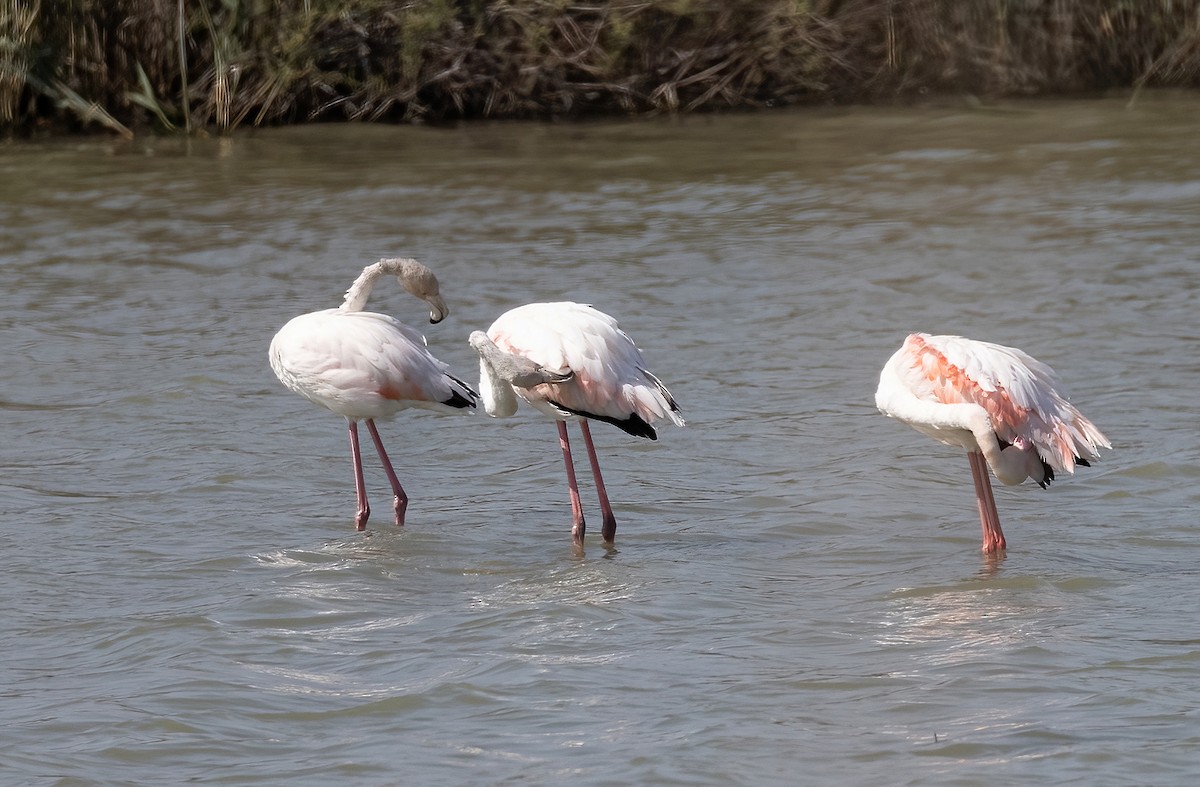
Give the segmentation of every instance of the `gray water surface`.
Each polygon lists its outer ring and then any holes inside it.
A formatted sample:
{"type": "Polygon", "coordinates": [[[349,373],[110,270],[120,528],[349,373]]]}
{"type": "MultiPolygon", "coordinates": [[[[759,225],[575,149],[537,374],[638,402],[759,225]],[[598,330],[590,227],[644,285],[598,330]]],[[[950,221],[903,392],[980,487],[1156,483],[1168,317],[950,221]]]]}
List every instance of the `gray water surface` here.
{"type": "Polygon", "coordinates": [[[1170,94],[1125,101],[1040,102],[981,109],[828,110],[571,125],[485,124],[443,129],[327,125],[256,132],[225,140],[61,141],[0,144],[0,418],[0,775],[6,783],[182,782],[355,784],[1188,783],[1200,769],[1200,447],[1200,154],[1197,97],[1170,94]],[[553,424],[529,409],[506,421],[408,411],[380,427],[411,499],[405,529],[389,524],[387,485],[372,455],[366,468],[375,514],[366,533],[353,531],[354,494],[344,422],[283,389],[267,368],[266,345],[291,315],[333,306],[364,264],[398,255],[418,257],[438,272],[452,316],[429,327],[422,304],[384,281],[371,304],[425,331],[431,350],[469,380],[478,370],[466,337],[512,306],[539,299],[588,301],[618,318],[681,404],[689,425],[642,442],[601,424],[594,431],[620,528],[614,548],[604,547],[586,461],[579,468],[591,529],[583,552],[572,550],[566,486],[553,424]],[[996,488],[1009,552],[984,558],[966,457],[876,413],[872,397],[882,363],[913,329],[1015,344],[1056,368],[1075,402],[1113,441],[1114,451],[1051,487],[996,488]]]}

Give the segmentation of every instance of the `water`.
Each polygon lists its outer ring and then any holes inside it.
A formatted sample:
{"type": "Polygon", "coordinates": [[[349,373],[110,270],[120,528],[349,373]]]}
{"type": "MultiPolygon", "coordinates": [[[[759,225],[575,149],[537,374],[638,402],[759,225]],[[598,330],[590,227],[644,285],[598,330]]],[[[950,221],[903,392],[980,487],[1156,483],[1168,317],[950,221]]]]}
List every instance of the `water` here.
{"type": "Polygon", "coordinates": [[[1116,100],[1026,103],[988,109],[830,110],[573,125],[492,124],[449,129],[331,126],[253,132],[232,140],[56,141],[0,145],[0,334],[5,350],[0,451],[1,769],[5,783],[224,782],[403,784],[1135,783],[1187,783],[1200,765],[1200,557],[1197,426],[1200,169],[1195,95],[1147,95],[1131,108],[1116,100]],[[406,529],[388,524],[386,483],[373,460],[366,467],[375,513],[367,533],[353,531],[353,491],[343,422],[280,387],[265,362],[268,340],[291,315],[333,305],[364,264],[411,254],[437,269],[452,316],[438,327],[424,324],[422,305],[385,282],[371,304],[426,330],[432,351],[465,376],[476,376],[467,335],[517,303],[571,297],[616,314],[681,403],[689,425],[647,443],[602,426],[595,431],[620,527],[615,548],[604,548],[586,463],[580,476],[592,530],[582,553],[572,550],[565,484],[553,426],[528,409],[506,421],[406,412],[382,429],[411,498],[406,529]],[[1020,346],[1057,368],[1077,404],[1115,443],[1098,464],[1052,486],[996,489],[1009,553],[983,558],[966,458],[874,412],[877,371],[909,331],[952,332],[1020,346]]]}

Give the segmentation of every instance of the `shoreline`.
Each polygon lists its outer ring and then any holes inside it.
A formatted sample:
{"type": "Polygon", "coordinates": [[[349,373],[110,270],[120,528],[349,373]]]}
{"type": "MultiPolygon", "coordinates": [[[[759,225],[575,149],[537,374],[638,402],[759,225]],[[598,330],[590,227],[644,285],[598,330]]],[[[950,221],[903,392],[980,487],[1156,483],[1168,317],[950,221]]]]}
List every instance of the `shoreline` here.
{"type": "Polygon", "coordinates": [[[735,0],[613,1],[571,5],[564,0],[431,0],[403,3],[386,0],[278,0],[272,4],[242,0],[127,0],[117,12],[107,0],[32,0],[0,10],[0,137],[102,132],[128,137],[147,134],[225,134],[245,127],[340,121],[371,121],[439,125],[468,120],[557,120],[754,110],[778,107],[974,102],[1045,97],[1072,98],[1154,88],[1200,88],[1200,2],[1145,0],[1133,8],[1096,0],[982,0],[967,4],[951,0],[735,0]]]}

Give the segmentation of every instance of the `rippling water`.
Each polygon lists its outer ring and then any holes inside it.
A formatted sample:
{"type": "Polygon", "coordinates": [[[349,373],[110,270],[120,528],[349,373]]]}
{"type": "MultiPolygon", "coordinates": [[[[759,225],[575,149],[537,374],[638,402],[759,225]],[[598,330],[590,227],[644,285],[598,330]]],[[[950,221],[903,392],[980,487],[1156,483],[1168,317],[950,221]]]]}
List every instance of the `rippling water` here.
{"type": "Polygon", "coordinates": [[[490,124],[448,129],[330,126],[263,131],[229,140],[0,144],[0,330],[7,364],[0,386],[2,508],[0,770],[6,782],[595,783],[1186,783],[1200,764],[1200,678],[1197,391],[1200,386],[1200,164],[1194,95],[1149,95],[1131,107],[1120,101],[1041,102],[986,109],[837,110],[573,125],[490,124]],[[466,336],[520,302],[571,298],[617,315],[682,405],[689,424],[647,444],[603,426],[595,431],[620,527],[615,548],[603,547],[587,469],[580,475],[593,530],[582,553],[571,550],[569,509],[553,425],[527,410],[506,421],[406,412],[382,429],[411,498],[404,530],[387,524],[386,481],[368,461],[376,517],[358,534],[344,423],[281,388],[265,363],[270,336],[293,314],[334,305],[363,264],[395,254],[416,256],[437,269],[453,314],[439,326],[424,325],[421,304],[384,283],[371,304],[426,330],[432,351],[466,376],[476,375],[466,336]],[[910,330],[959,333],[1021,347],[1057,368],[1075,401],[1115,443],[1098,464],[1051,487],[997,488],[1009,553],[984,559],[966,458],[874,412],[877,371],[910,330]]]}

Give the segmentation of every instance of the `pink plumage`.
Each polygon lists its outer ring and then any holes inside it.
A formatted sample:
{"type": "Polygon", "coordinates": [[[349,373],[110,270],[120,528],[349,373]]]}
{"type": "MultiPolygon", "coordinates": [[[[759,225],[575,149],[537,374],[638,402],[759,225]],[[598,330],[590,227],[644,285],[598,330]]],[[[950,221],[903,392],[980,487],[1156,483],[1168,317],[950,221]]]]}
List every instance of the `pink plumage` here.
{"type": "Polygon", "coordinates": [[[336,308],[301,315],[288,322],[277,334],[272,343],[270,358],[276,374],[287,387],[313,402],[347,418],[358,420],[390,417],[401,410],[412,407],[445,411],[444,402],[456,396],[465,397],[461,384],[448,374],[448,367],[428,351],[420,333],[387,315],[370,312],[347,312],[336,308]]]}
{"type": "Polygon", "coordinates": [[[640,350],[612,317],[588,305],[571,302],[526,304],[502,314],[486,331],[473,334],[470,341],[481,355],[480,392],[488,413],[501,418],[514,414],[518,397],[558,422],[560,442],[566,465],[573,516],[573,534],[576,542],[582,542],[585,525],[565,425],[566,420],[578,420],[588,452],[603,515],[602,536],[606,542],[614,539],[616,526],[601,475],[587,421],[600,419],[636,436],[657,440],[656,424],[667,422],[683,427],[684,421],[670,392],[647,368],[640,350]]]}
{"type": "Polygon", "coordinates": [[[1006,546],[988,477],[988,469],[1005,484],[1015,485],[1030,477],[1045,488],[1054,478],[1055,471],[1074,472],[1075,467],[1098,457],[1098,448],[1112,448],[1107,438],[1064,397],[1057,375],[1050,367],[1015,348],[953,336],[935,336],[919,333],[910,335],[884,367],[876,394],[877,408],[941,442],[966,449],[971,462],[983,530],[983,551],[991,552],[1006,546]]]}
{"type": "Polygon", "coordinates": [[[682,427],[684,422],[670,393],[647,369],[640,350],[612,317],[588,305],[570,302],[528,304],[506,312],[488,328],[488,336],[504,351],[524,357],[551,371],[573,374],[572,379],[562,383],[544,383],[532,388],[515,390],[518,396],[554,418],[564,418],[571,413],[611,422],[635,435],[656,439],[654,424],[667,420],[682,427]]]}

